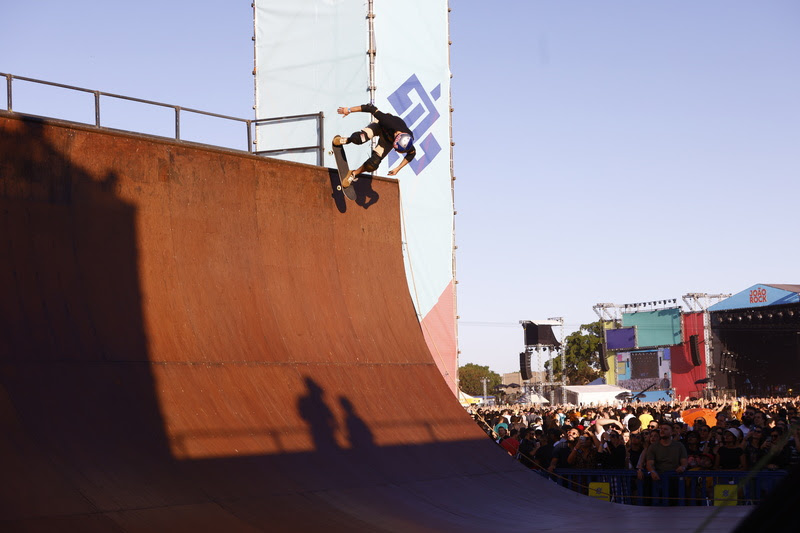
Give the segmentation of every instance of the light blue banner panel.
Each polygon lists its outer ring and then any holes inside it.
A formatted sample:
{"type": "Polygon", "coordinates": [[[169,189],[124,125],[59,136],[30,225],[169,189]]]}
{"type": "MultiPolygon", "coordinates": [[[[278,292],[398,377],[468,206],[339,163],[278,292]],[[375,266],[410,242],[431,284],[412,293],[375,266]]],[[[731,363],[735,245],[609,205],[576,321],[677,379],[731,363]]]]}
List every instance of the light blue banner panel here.
{"type": "Polygon", "coordinates": [[[724,300],[713,305],[709,308],[709,312],[736,309],[763,307],[768,306],[797,303],[800,302],[800,286],[796,285],[775,285],[757,284],[724,300]]]}
{"type": "MultiPolygon", "coordinates": [[[[355,106],[369,102],[369,81],[367,47],[367,8],[363,1],[299,0],[254,0],[255,32],[255,84],[256,120],[323,112],[325,118],[323,125],[323,144],[327,149],[334,134],[348,135],[364,126],[369,116],[359,113],[343,118],[336,113],[337,108],[355,106]]],[[[320,131],[314,120],[289,120],[256,126],[256,151],[275,150],[317,145],[320,131]]],[[[370,146],[348,146],[348,159],[359,162],[369,156],[370,146]]],[[[317,165],[317,152],[310,151],[299,154],[280,156],[285,159],[317,165]]],[[[324,166],[335,167],[334,159],[325,149],[324,166]]]]}
{"type": "MultiPolygon", "coordinates": [[[[450,83],[448,21],[448,5],[446,0],[375,0],[376,82],[377,89],[376,104],[381,110],[402,117],[413,131],[417,156],[397,174],[401,189],[406,235],[406,264],[415,304],[422,318],[428,314],[453,279],[453,207],[450,132],[450,83]]],[[[400,162],[399,156],[393,151],[381,165],[378,174],[385,175],[400,162]]]]}
{"type": "Polygon", "coordinates": [[[629,313],[623,313],[622,318],[623,327],[636,327],[638,347],[652,347],[676,345],[682,343],[681,332],[681,312],[679,308],[629,313]]]}

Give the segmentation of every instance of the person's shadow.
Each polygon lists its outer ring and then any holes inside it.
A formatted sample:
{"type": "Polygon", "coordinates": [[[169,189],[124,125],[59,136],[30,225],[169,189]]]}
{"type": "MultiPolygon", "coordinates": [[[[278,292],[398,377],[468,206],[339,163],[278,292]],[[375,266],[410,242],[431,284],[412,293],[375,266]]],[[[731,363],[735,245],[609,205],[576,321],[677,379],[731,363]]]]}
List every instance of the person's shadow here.
{"type": "Polygon", "coordinates": [[[333,413],[324,400],[324,391],[311,377],[305,377],[305,384],[308,391],[306,395],[300,397],[297,402],[299,415],[307,421],[316,452],[331,452],[340,448],[336,440],[335,435],[337,428],[337,422],[333,413]]]}
{"type": "Polygon", "coordinates": [[[375,444],[372,432],[367,425],[357,414],[352,403],[348,398],[341,396],[339,402],[345,413],[345,426],[348,440],[352,449],[357,450],[367,448],[373,448],[375,444]]]}

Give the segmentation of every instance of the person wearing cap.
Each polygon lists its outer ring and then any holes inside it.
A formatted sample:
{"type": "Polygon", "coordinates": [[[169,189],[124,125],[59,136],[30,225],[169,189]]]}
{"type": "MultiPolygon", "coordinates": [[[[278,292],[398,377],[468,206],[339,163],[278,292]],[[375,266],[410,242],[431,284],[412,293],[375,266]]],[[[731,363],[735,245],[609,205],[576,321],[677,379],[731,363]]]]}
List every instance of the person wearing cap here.
{"type": "Polygon", "coordinates": [[[717,448],[714,468],[717,470],[746,470],[746,457],[743,449],[738,443],[740,436],[738,429],[734,428],[729,428],[723,434],[723,445],[717,448]]]}
{"type": "Polygon", "coordinates": [[[338,107],[337,113],[346,116],[354,112],[364,112],[369,113],[374,117],[372,122],[362,129],[353,133],[348,137],[336,136],[332,142],[336,145],[344,145],[350,143],[360,145],[375,137],[379,138],[378,143],[373,149],[371,156],[358,168],[350,171],[342,181],[342,187],[349,187],[359,174],[366,172],[374,172],[389,152],[393,149],[404,156],[399,165],[389,171],[388,176],[394,176],[414,158],[416,154],[413,133],[405,122],[401,118],[391,114],[382,112],[373,104],[364,104],[356,107],[338,107]]]}

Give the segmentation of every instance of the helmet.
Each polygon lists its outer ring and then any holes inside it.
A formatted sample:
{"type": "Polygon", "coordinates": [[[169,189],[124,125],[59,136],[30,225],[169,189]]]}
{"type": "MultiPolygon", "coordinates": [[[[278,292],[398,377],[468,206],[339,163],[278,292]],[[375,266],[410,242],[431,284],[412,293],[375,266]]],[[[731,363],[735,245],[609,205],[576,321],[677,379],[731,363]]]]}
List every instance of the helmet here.
{"type": "Polygon", "coordinates": [[[413,138],[410,134],[402,132],[398,132],[395,136],[394,142],[393,146],[396,151],[402,153],[408,152],[413,146],[413,138]]]}

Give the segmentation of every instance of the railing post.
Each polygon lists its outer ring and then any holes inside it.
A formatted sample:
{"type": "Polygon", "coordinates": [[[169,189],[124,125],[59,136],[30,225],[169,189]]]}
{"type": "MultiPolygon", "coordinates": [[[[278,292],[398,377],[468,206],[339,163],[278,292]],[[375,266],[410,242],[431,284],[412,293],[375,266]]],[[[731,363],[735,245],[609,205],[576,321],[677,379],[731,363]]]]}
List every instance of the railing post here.
{"type": "Polygon", "coordinates": [[[175,114],[175,138],[176,140],[180,140],[180,109],[182,109],[178,106],[174,106],[175,114]]]}
{"type": "Polygon", "coordinates": [[[246,120],[247,132],[247,147],[248,153],[253,153],[252,136],[252,121],[250,120],[246,120]]]}
{"type": "Polygon", "coordinates": [[[318,129],[319,133],[318,156],[318,166],[324,166],[324,152],[325,148],[324,135],[324,114],[321,110],[318,114],[318,129]]]}
{"type": "Polygon", "coordinates": [[[12,82],[13,76],[10,74],[6,74],[7,86],[7,109],[9,112],[13,112],[12,105],[12,82]]]}
{"type": "Polygon", "coordinates": [[[95,125],[100,128],[100,92],[98,91],[94,91],[95,109],[95,125]]]}

